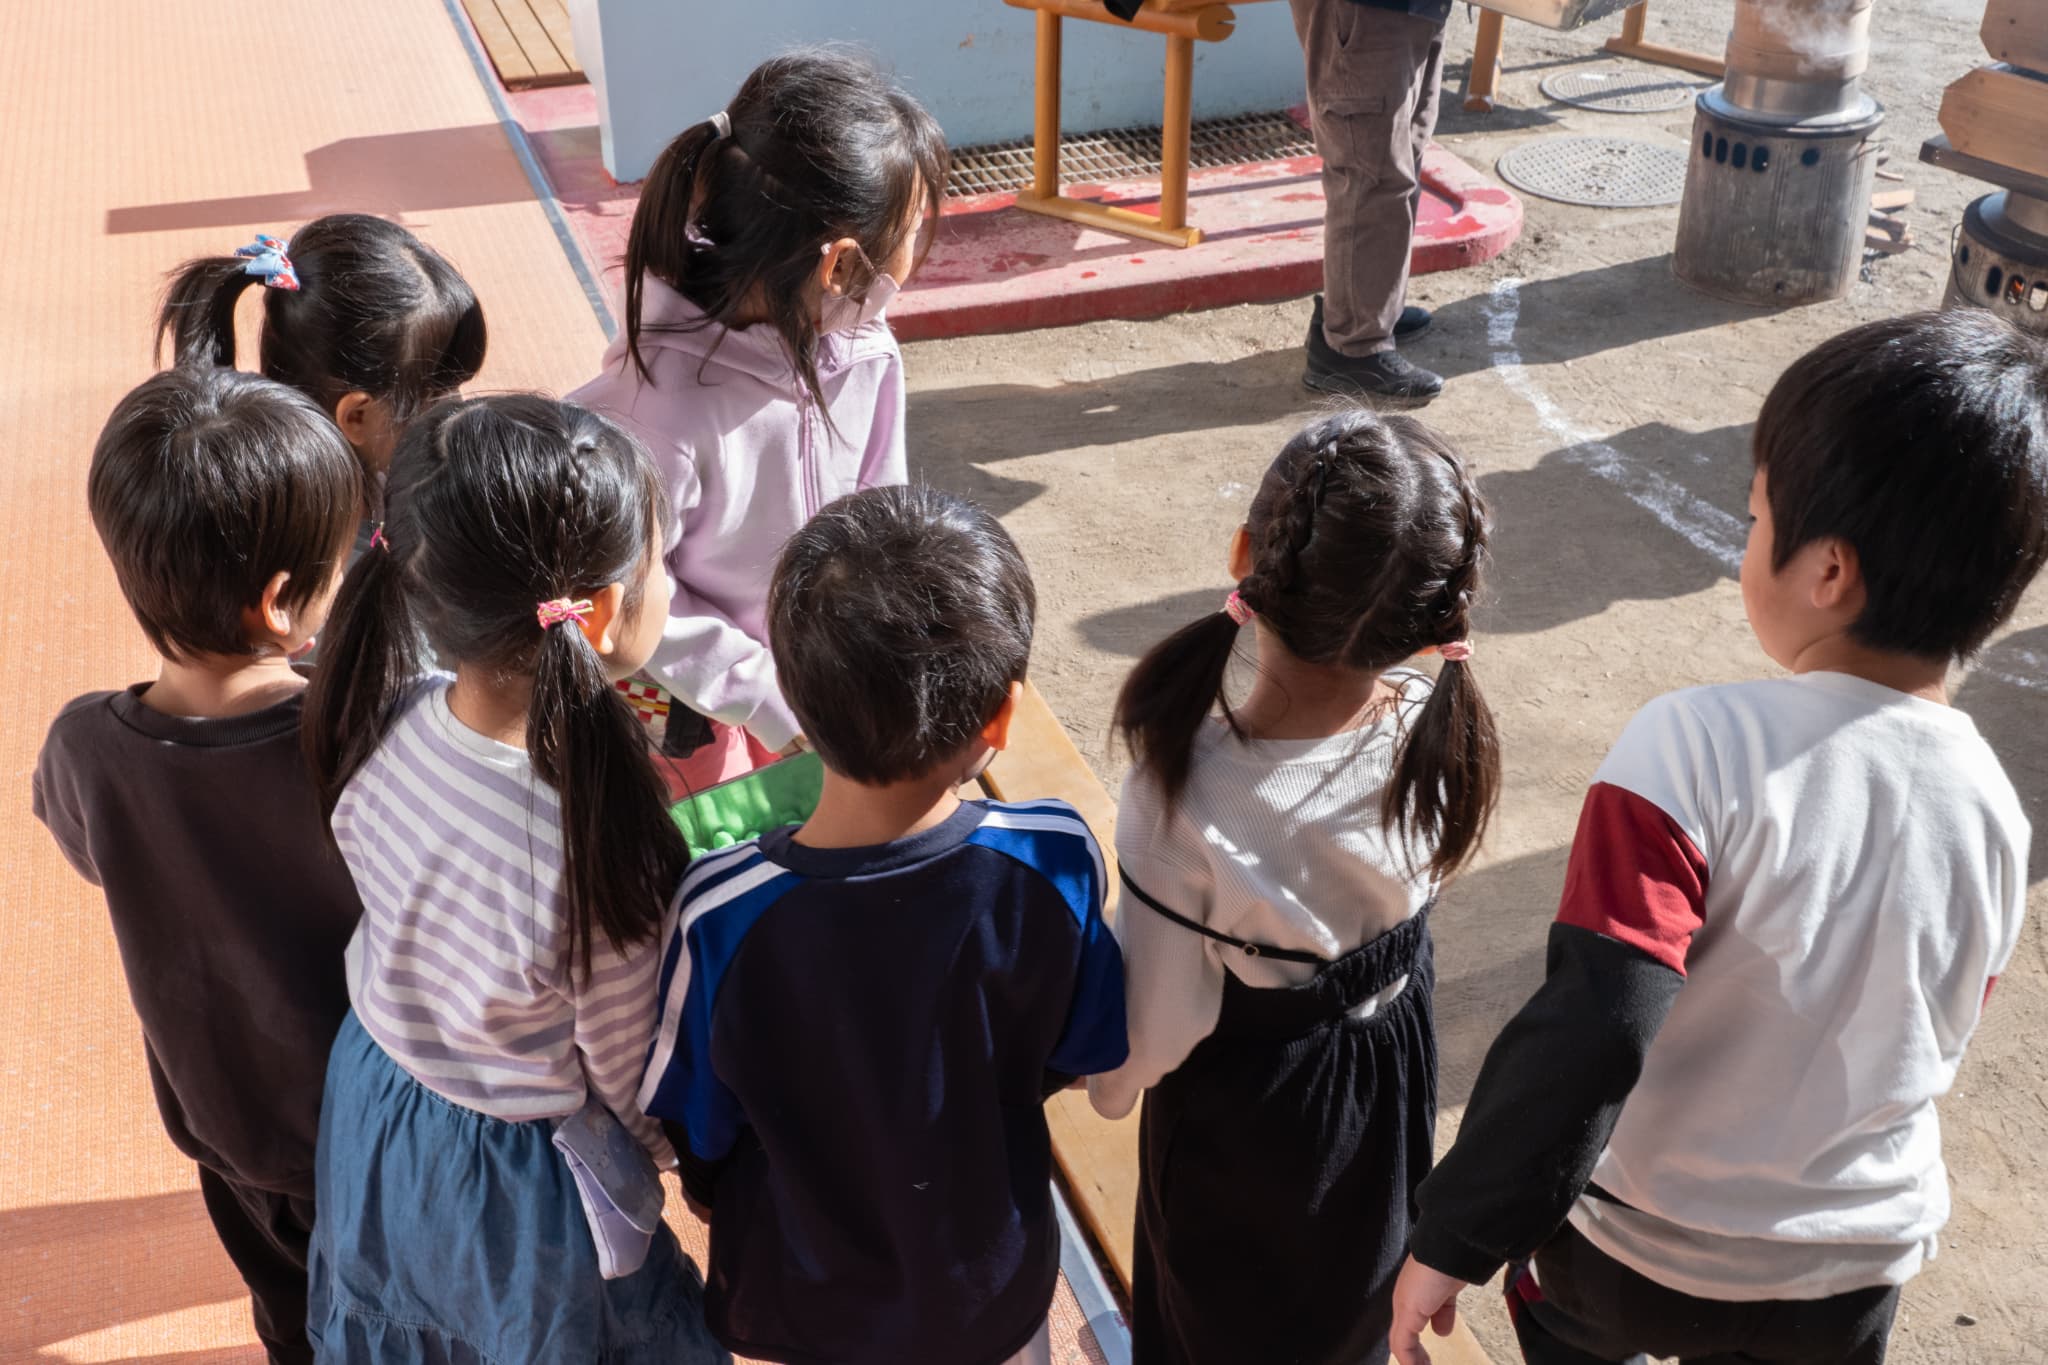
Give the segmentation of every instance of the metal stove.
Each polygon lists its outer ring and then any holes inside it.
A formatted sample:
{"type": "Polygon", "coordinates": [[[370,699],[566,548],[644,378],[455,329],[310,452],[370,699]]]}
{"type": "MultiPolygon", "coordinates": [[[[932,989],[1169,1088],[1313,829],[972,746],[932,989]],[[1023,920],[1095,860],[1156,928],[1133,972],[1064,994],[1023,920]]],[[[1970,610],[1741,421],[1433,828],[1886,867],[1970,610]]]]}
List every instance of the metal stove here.
{"type": "Polygon", "coordinates": [[[1852,285],[1860,268],[1884,110],[1860,85],[1868,60],[1868,0],[1739,0],[1724,81],[1699,95],[1673,268],[1680,281],[1711,295],[1760,305],[1792,305],[1840,297],[1852,285]],[[1790,27],[1804,15],[1820,36],[1790,27]]]}
{"type": "Polygon", "coordinates": [[[1944,307],[1975,306],[1993,310],[2027,331],[2048,337],[2048,180],[1958,152],[1943,134],[1923,145],[1922,161],[2005,188],[1972,202],[1952,238],[1952,267],[1944,307]]]}

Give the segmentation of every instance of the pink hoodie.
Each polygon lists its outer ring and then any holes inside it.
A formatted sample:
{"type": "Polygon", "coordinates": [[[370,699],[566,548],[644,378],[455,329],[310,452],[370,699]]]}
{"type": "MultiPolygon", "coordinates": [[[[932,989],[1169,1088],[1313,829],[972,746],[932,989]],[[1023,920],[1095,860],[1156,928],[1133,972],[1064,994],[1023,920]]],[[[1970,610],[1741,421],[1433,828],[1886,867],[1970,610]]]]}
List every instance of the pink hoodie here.
{"type": "Polygon", "coordinates": [[[653,381],[643,381],[627,354],[624,333],[606,351],[603,372],[569,397],[617,421],[646,444],[667,486],[673,514],[666,561],[676,583],[667,627],[648,669],[680,699],[712,719],[747,729],[771,751],[786,746],[801,730],[780,692],[765,637],[764,615],[772,568],[783,543],[827,503],[862,488],[908,482],[903,427],[905,396],[900,350],[884,321],[820,338],[815,361],[837,436],[828,428],[772,328],[653,330],[700,320],[700,311],[675,290],[650,276],[645,282],[640,345],[653,381]]]}

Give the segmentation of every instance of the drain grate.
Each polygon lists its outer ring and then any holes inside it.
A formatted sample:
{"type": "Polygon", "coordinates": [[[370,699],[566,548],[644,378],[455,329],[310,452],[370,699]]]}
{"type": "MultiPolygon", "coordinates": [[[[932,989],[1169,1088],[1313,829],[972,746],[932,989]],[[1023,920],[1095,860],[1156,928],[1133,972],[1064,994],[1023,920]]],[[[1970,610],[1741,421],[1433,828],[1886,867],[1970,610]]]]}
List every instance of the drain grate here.
{"type": "Polygon", "coordinates": [[[1686,150],[1627,139],[1600,137],[1543,137],[1522,144],[1502,156],[1496,166],[1500,177],[1516,188],[1546,199],[1577,205],[1620,208],[1661,206],[1678,203],[1684,188],[1688,158],[1686,150]]]}
{"type": "Polygon", "coordinates": [[[1569,105],[1608,113],[1651,113],[1675,110],[1688,105],[1705,86],[1668,73],[1638,66],[1617,64],[1555,72],[1542,80],[1539,87],[1545,96],[1569,105]]]}
{"type": "MultiPolygon", "coordinates": [[[[1312,136],[1284,111],[1243,115],[1196,122],[1191,131],[1191,166],[1198,169],[1312,156],[1315,152],[1312,136]]],[[[1104,183],[1153,177],[1161,173],[1159,128],[1125,129],[1063,137],[1060,157],[1061,183],[1104,183]]],[[[1032,141],[1025,140],[961,149],[953,154],[947,197],[958,198],[1017,191],[1032,184],[1032,141]]]]}

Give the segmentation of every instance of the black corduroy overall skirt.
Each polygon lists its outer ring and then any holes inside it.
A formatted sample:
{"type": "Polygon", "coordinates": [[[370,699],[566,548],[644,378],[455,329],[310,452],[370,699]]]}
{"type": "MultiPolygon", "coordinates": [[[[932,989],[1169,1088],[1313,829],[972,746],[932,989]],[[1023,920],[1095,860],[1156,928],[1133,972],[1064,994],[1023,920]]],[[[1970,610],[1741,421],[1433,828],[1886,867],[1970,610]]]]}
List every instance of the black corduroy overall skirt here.
{"type": "Polygon", "coordinates": [[[1228,972],[1218,1025],[1181,1066],[1146,1094],[1141,1119],[1141,1163],[1132,1303],[1134,1365],[1358,1365],[1386,1360],[1393,1284],[1406,1253],[1414,1193],[1432,1165],[1438,1061],[1432,1009],[1434,974],[1427,910],[1319,969],[1311,981],[1292,988],[1253,989],[1228,972]],[[1364,1019],[1349,1012],[1405,975],[1408,983],[1395,998],[1364,1019]]]}

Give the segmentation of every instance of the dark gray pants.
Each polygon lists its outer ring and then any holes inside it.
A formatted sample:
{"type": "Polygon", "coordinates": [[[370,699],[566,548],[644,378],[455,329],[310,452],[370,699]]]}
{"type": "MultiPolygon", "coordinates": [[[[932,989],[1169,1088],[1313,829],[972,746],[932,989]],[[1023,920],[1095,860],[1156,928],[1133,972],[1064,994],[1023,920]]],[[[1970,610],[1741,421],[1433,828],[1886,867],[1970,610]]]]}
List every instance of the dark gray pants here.
{"type": "Polygon", "coordinates": [[[1508,1303],[1526,1365],[1631,1365],[1647,1356],[1676,1358],[1684,1365],[1883,1365],[1900,1291],[1896,1286],[1880,1286],[1816,1300],[1731,1302],[1695,1298],[1660,1285],[1610,1258],[1568,1224],[1536,1253],[1534,1284],[1523,1266],[1510,1267],[1507,1278],[1508,1303]]]}
{"type": "Polygon", "coordinates": [[[1359,356],[1393,349],[1393,327],[1405,305],[1414,222],[1420,199],[1419,165],[1437,119],[1442,75],[1443,25],[1433,20],[1341,0],[1289,0],[1304,54],[1307,86],[1326,199],[1324,335],[1338,353],[1359,356]]]}
{"type": "Polygon", "coordinates": [[[255,1328],[272,1365],[311,1365],[314,1356],[306,1334],[308,1289],[307,1264],[314,1214],[314,1201],[239,1184],[201,1165],[199,1173],[202,1196],[216,1233],[250,1292],[255,1328]]]}

